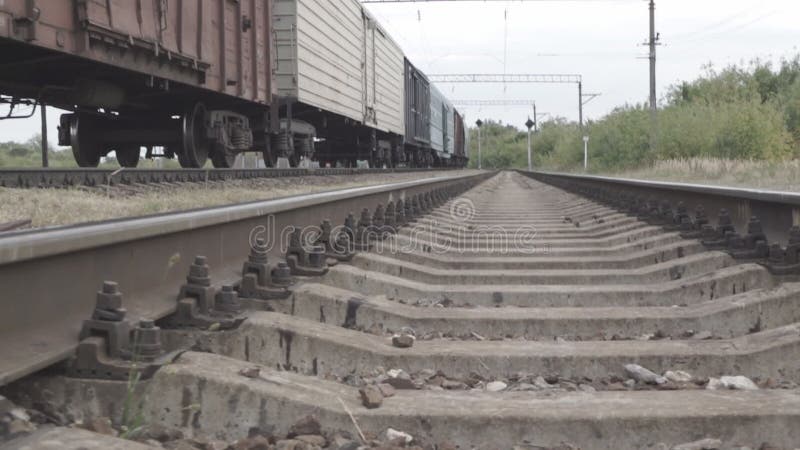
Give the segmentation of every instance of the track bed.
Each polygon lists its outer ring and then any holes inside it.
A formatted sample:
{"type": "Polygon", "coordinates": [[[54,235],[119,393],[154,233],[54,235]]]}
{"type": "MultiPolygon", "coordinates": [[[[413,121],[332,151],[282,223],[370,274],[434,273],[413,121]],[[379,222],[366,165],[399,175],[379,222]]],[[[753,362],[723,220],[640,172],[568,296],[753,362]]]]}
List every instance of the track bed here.
{"type": "MultiPolygon", "coordinates": [[[[159,321],[163,350],[177,352],[148,379],[135,383],[68,377],[57,368],[24,377],[2,388],[6,395],[62,426],[81,419],[85,428],[103,428],[96,418],[109,418],[113,435],[132,421],[122,413],[126,398],[134,401],[143,419],[140,429],[121,432],[138,442],[117,440],[96,448],[267,449],[365,448],[484,449],[793,449],[800,440],[800,282],[777,276],[758,261],[737,259],[723,249],[712,250],[698,240],[514,172],[502,172],[477,185],[437,188],[409,225],[386,232],[383,211],[368,218],[379,239],[316,276],[297,276],[285,299],[257,299],[244,295],[244,280],[215,280],[239,290],[244,320],[228,328],[223,320],[208,327],[175,327],[170,315],[159,321]]],[[[84,431],[59,428],[24,435],[27,443],[61,438],[62,448],[75,448],[84,431]]]]}

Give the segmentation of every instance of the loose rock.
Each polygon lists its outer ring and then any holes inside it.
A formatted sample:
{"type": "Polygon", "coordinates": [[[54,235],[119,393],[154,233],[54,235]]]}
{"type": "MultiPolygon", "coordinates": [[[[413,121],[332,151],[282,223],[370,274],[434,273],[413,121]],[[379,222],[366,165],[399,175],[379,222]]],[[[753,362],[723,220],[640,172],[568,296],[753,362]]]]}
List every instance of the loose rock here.
{"type": "Polygon", "coordinates": [[[18,408],[13,408],[7,413],[14,419],[24,421],[30,421],[30,415],[22,408],[20,408],[16,407],[18,408]]]}
{"type": "Polygon", "coordinates": [[[664,373],[664,378],[675,383],[688,383],[692,381],[692,375],[687,372],[678,370],[679,371],[668,371],[664,373]]]}
{"type": "Polygon", "coordinates": [[[386,398],[393,397],[396,393],[396,391],[394,387],[389,384],[385,383],[381,383],[377,385],[377,386],[384,398],[386,398]]]}
{"type": "Polygon", "coordinates": [[[486,386],[486,390],[490,392],[497,392],[505,390],[508,386],[507,384],[501,381],[492,381],[494,382],[487,383],[486,386]]]}
{"type": "Polygon", "coordinates": [[[256,367],[251,367],[249,368],[245,368],[240,371],[239,374],[248,378],[258,378],[260,375],[260,368],[256,367]]]}
{"type": "Polygon", "coordinates": [[[381,392],[380,388],[374,385],[368,385],[359,389],[359,392],[363,406],[369,409],[374,409],[380,407],[382,403],[383,399],[383,395],[381,392]]]}
{"type": "Polygon", "coordinates": [[[667,379],[637,364],[626,364],[624,367],[628,376],[641,383],[650,384],[663,384],[667,382],[667,379]]]}
{"type": "Polygon", "coordinates": [[[415,337],[410,334],[395,334],[392,338],[392,343],[395,347],[402,348],[409,348],[413,346],[415,341],[415,337]]]}
{"type": "Polygon", "coordinates": [[[691,338],[695,340],[707,340],[712,338],[713,334],[709,331],[701,331],[699,332],[694,334],[691,338]]]}
{"type": "Polygon", "coordinates": [[[397,430],[391,429],[393,428],[388,428],[383,436],[386,441],[393,441],[397,439],[401,439],[406,444],[410,444],[413,440],[413,436],[407,433],[397,430]]]}
{"type": "Polygon", "coordinates": [[[321,435],[321,426],[318,420],[314,417],[309,415],[300,420],[290,428],[288,436],[290,439],[300,435],[321,435]]]}
{"type": "Polygon", "coordinates": [[[672,450],[718,450],[722,447],[722,442],[718,439],[705,439],[697,441],[678,445],[674,446],[672,450]]]}
{"type": "Polygon", "coordinates": [[[392,369],[387,372],[388,379],[385,380],[385,383],[389,384],[396,389],[417,389],[416,385],[409,374],[402,370],[398,369],[392,369]]]}
{"type": "Polygon", "coordinates": [[[547,381],[544,377],[540,376],[539,376],[534,379],[533,384],[535,386],[538,388],[543,389],[549,389],[554,388],[552,384],[547,382],[547,381]]]}
{"type": "Polygon", "coordinates": [[[758,386],[753,381],[746,377],[742,376],[725,376],[718,378],[710,378],[706,389],[713,390],[723,389],[740,390],[759,390],[758,386]]]}

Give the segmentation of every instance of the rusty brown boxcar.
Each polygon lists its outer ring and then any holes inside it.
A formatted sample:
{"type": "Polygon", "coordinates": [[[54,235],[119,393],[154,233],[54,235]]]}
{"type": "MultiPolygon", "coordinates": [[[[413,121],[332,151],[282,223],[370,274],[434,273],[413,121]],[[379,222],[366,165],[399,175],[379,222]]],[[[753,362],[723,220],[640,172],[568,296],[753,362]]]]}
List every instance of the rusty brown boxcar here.
{"type": "Polygon", "coordinates": [[[276,90],[272,73],[272,0],[0,0],[0,90],[6,103],[26,97],[74,111],[62,117],[59,132],[60,145],[72,145],[76,160],[83,166],[96,166],[102,156],[113,150],[122,165],[136,166],[142,145],[150,152],[164,152],[166,156],[177,156],[184,167],[201,167],[210,157],[216,167],[229,167],[238,152],[255,149],[269,152],[267,132],[269,108],[276,90]]]}

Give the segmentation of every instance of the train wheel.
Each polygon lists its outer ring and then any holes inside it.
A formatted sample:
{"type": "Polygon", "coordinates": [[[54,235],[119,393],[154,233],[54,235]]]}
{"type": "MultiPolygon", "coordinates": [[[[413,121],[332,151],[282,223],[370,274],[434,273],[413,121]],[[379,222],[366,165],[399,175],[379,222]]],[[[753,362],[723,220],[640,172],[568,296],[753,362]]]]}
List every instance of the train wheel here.
{"type": "Polygon", "coordinates": [[[211,157],[212,163],[215,168],[230,168],[234,166],[236,158],[236,154],[228,151],[223,146],[219,145],[214,148],[211,157]]]}
{"type": "Polygon", "coordinates": [[[97,167],[104,152],[102,143],[96,137],[96,131],[94,118],[86,114],[76,113],[71,116],[70,121],[70,140],[72,148],[73,156],[79,167],[97,167]]]}
{"type": "Polygon", "coordinates": [[[121,167],[130,168],[134,168],[138,166],[140,159],[140,146],[131,144],[132,145],[127,145],[119,146],[116,150],[116,157],[121,167]]]}
{"type": "Polygon", "coordinates": [[[206,137],[206,126],[205,122],[206,114],[206,110],[202,103],[198,103],[184,114],[182,127],[183,139],[183,145],[182,152],[178,155],[181,166],[185,168],[201,168],[206,164],[209,154],[209,148],[208,141],[206,137]]]}

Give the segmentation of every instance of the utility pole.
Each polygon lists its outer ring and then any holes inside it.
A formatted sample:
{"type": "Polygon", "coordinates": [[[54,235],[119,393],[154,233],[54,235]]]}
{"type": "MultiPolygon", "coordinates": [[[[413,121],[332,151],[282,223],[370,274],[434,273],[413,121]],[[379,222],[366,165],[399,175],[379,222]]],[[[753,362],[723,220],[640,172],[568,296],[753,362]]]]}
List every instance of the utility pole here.
{"type": "Polygon", "coordinates": [[[534,131],[538,133],[538,118],[536,106],[535,101],[533,104],[533,111],[534,131]]]}
{"type": "Polygon", "coordinates": [[[578,84],[579,109],[579,124],[581,129],[583,129],[583,104],[584,106],[583,100],[582,81],[579,81],[578,84]]]}
{"type": "Polygon", "coordinates": [[[649,34],[649,50],[650,72],[650,101],[651,117],[650,146],[651,152],[655,153],[657,146],[657,113],[656,70],[656,46],[659,45],[659,35],[656,34],[655,27],[655,0],[649,0],[649,17],[650,21],[649,34]]]}

